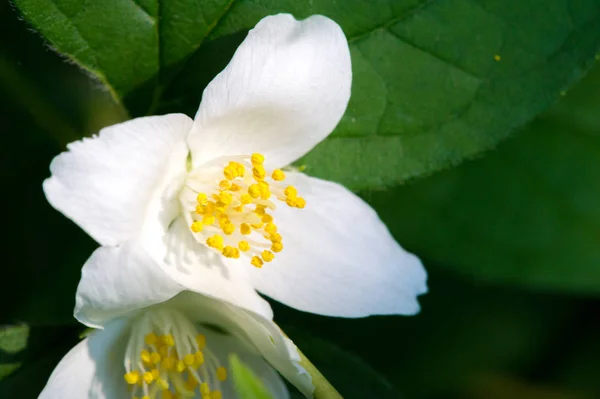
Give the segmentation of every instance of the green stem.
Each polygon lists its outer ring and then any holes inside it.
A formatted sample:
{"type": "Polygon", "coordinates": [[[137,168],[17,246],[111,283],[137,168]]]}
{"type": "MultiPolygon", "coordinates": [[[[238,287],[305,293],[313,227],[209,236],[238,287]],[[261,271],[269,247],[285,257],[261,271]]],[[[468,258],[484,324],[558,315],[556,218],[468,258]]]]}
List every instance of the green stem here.
{"type": "Polygon", "coordinates": [[[299,364],[308,372],[312,379],[312,382],[315,387],[314,396],[315,399],[342,399],[342,396],[327,380],[309,360],[299,349],[298,350],[301,359],[299,364]]]}

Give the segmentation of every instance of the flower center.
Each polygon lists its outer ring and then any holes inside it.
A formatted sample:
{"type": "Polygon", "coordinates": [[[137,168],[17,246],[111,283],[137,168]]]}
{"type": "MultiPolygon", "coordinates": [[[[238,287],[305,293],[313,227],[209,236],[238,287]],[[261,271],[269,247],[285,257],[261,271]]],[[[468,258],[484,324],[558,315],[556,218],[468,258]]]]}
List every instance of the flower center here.
{"type": "Polygon", "coordinates": [[[295,187],[283,183],[286,177],[285,173],[279,168],[268,173],[264,166],[264,156],[256,153],[249,156],[241,156],[216,159],[210,163],[190,172],[186,180],[186,185],[182,193],[181,199],[191,231],[197,241],[201,242],[228,258],[239,258],[243,254],[251,258],[250,263],[257,268],[263,267],[264,262],[271,262],[277,253],[283,250],[282,236],[278,233],[274,218],[269,212],[276,209],[275,199],[295,208],[303,209],[307,201],[299,196],[295,187]]]}
{"type": "Polygon", "coordinates": [[[126,351],[124,379],[128,385],[133,399],[170,399],[184,397],[195,397],[197,393],[204,399],[222,399],[220,384],[227,379],[227,370],[222,367],[218,358],[206,345],[206,339],[189,320],[176,310],[171,309],[167,311],[148,311],[134,324],[126,351]]]}

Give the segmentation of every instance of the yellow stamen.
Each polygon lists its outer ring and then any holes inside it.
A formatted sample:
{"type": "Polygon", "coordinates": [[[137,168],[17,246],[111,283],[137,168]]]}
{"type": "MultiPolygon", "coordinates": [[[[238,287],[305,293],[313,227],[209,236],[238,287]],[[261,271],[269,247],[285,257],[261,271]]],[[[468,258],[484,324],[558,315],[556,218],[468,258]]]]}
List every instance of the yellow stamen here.
{"type": "Polygon", "coordinates": [[[285,178],[286,177],[284,172],[280,169],[275,169],[272,173],[272,179],[276,181],[283,181],[285,178]]]}
{"type": "Polygon", "coordinates": [[[154,345],[157,343],[158,339],[158,337],[153,333],[148,333],[145,337],[145,343],[148,345],[154,345]]]}
{"type": "Polygon", "coordinates": [[[195,360],[195,356],[192,354],[187,354],[184,358],[184,362],[187,366],[191,366],[194,364],[195,360]]]}
{"type": "Polygon", "coordinates": [[[253,198],[259,198],[261,193],[260,186],[257,184],[253,184],[249,187],[248,192],[248,194],[253,198]]]}
{"type": "Polygon", "coordinates": [[[217,377],[220,381],[225,381],[227,377],[227,372],[225,368],[225,367],[220,366],[222,367],[218,367],[216,371],[217,377]]]}
{"type": "Polygon", "coordinates": [[[230,189],[230,188],[232,185],[232,183],[228,180],[221,180],[219,183],[219,187],[224,190],[230,189]]]}
{"type": "Polygon", "coordinates": [[[233,198],[231,194],[227,192],[221,192],[218,197],[219,197],[219,199],[223,204],[228,205],[231,203],[233,198]]]}
{"type": "Polygon", "coordinates": [[[222,399],[222,392],[218,390],[214,390],[216,391],[212,391],[209,399],[222,399]]]}
{"type": "Polygon", "coordinates": [[[223,250],[222,253],[225,257],[230,258],[239,258],[240,254],[239,250],[236,248],[230,246],[226,246],[223,250]]]}
{"type": "Polygon", "coordinates": [[[257,268],[261,268],[263,266],[263,262],[262,259],[257,256],[253,256],[251,260],[251,264],[257,268]]]}
{"type": "Polygon", "coordinates": [[[180,373],[184,371],[186,368],[186,367],[185,363],[181,360],[179,360],[176,365],[176,371],[180,373]]]}
{"type": "Polygon", "coordinates": [[[245,252],[249,250],[250,248],[250,246],[248,242],[243,240],[238,243],[238,247],[241,251],[245,252]]]}
{"type": "Polygon", "coordinates": [[[215,222],[215,218],[214,216],[204,215],[202,221],[203,225],[207,225],[207,226],[211,225],[215,222]]]}
{"type": "Polygon", "coordinates": [[[206,343],[206,339],[205,335],[202,334],[198,334],[196,337],[196,342],[199,348],[199,349],[203,349],[205,347],[206,343]]]}
{"type": "Polygon", "coordinates": [[[140,376],[138,372],[136,371],[132,371],[130,372],[125,374],[124,377],[126,382],[131,385],[138,383],[139,379],[140,381],[140,376]]]}
{"type": "Polygon", "coordinates": [[[223,232],[227,235],[231,235],[235,230],[235,227],[231,222],[224,224],[222,228],[223,232]]]}
{"type": "Polygon", "coordinates": [[[204,356],[202,352],[201,351],[197,351],[195,354],[195,363],[197,366],[197,367],[203,364],[205,360],[204,361],[204,356]]]}
{"type": "Polygon", "coordinates": [[[151,363],[156,365],[156,364],[160,363],[161,359],[161,355],[159,353],[155,352],[153,352],[152,354],[151,352],[150,359],[151,363]]]}
{"type": "Polygon", "coordinates": [[[277,232],[277,228],[275,224],[271,222],[268,222],[264,228],[264,229],[267,233],[272,234],[277,232]]]}
{"type": "Polygon", "coordinates": [[[290,185],[285,188],[284,193],[286,196],[287,197],[295,198],[297,195],[297,189],[293,186],[290,185]]]}
{"type": "Polygon", "coordinates": [[[283,251],[282,239],[272,213],[276,208],[276,201],[285,202],[288,206],[303,209],[306,204],[305,198],[299,197],[296,187],[282,183],[287,177],[282,169],[265,169],[265,156],[257,152],[248,157],[236,157],[239,161],[230,161],[222,167],[223,177],[208,174],[200,177],[202,185],[197,188],[188,187],[195,191],[196,203],[190,228],[197,240],[218,251],[225,257],[236,259],[244,252],[249,254],[252,266],[262,267],[264,263],[273,261],[276,253],[283,251]],[[257,245],[262,252],[255,251],[248,253],[254,246],[236,234],[237,228],[242,235],[250,235],[254,232],[258,233],[251,238],[258,241],[257,245]],[[212,188],[204,186],[212,181],[217,184],[212,188]],[[217,234],[213,234],[216,228],[222,230],[217,234]],[[244,177],[247,172],[252,175],[244,177]],[[201,190],[208,190],[205,192],[197,193],[201,190]],[[210,230],[210,234],[204,233],[210,230]]]}
{"type": "Polygon", "coordinates": [[[252,201],[252,196],[248,194],[243,194],[240,198],[241,203],[244,205],[250,204],[252,201]]]}
{"type": "Polygon", "coordinates": [[[251,156],[251,162],[253,166],[262,165],[265,159],[263,155],[259,153],[253,153],[251,156]]]}
{"type": "Polygon", "coordinates": [[[271,252],[267,250],[264,250],[261,255],[262,255],[262,259],[266,262],[271,262],[274,258],[274,254],[271,252]]]}
{"type": "Polygon", "coordinates": [[[200,221],[194,221],[191,226],[191,230],[195,233],[198,233],[202,231],[204,227],[203,223],[200,221]]]}
{"type": "Polygon", "coordinates": [[[252,170],[254,179],[259,181],[264,179],[266,175],[266,171],[265,171],[264,167],[260,166],[255,166],[252,170]]]}
{"type": "Polygon", "coordinates": [[[241,234],[245,235],[249,235],[250,234],[252,229],[251,228],[247,223],[242,223],[240,226],[240,230],[241,234]]]}
{"type": "Polygon", "coordinates": [[[205,382],[201,384],[200,385],[200,392],[203,396],[207,396],[210,395],[210,391],[209,384],[205,382]]]}
{"type": "Polygon", "coordinates": [[[273,242],[272,246],[271,247],[271,251],[276,253],[281,252],[283,248],[283,244],[280,242],[273,242]]]}
{"type": "Polygon", "coordinates": [[[295,197],[291,197],[291,196],[286,198],[286,204],[291,207],[296,207],[297,205],[297,198],[295,197]]]}
{"type": "Polygon", "coordinates": [[[206,244],[210,247],[214,248],[220,251],[223,250],[223,244],[224,240],[222,236],[215,234],[207,239],[206,244]]]}
{"type": "Polygon", "coordinates": [[[223,172],[226,179],[231,180],[235,179],[237,176],[237,170],[233,167],[230,165],[226,167],[225,167],[223,172]]]}
{"type": "Polygon", "coordinates": [[[140,355],[140,359],[144,362],[146,363],[150,363],[151,361],[150,355],[149,351],[145,350],[142,350],[140,355]]]}
{"type": "Polygon", "coordinates": [[[206,205],[208,197],[207,196],[205,193],[199,193],[197,196],[197,202],[201,205],[206,205]]]}
{"type": "Polygon", "coordinates": [[[174,339],[172,335],[171,334],[167,334],[162,337],[162,341],[163,341],[165,345],[172,347],[175,345],[174,339]]]}
{"type": "Polygon", "coordinates": [[[152,382],[154,379],[153,374],[150,372],[145,372],[143,375],[143,380],[148,384],[152,383],[152,382]]]}

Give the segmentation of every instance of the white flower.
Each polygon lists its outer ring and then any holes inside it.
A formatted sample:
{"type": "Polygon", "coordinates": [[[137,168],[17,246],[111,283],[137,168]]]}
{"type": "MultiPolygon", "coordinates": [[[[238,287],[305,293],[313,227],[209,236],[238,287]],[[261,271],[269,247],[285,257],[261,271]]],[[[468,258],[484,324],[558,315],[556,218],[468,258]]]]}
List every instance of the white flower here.
{"type": "MultiPolygon", "coordinates": [[[[72,349],[57,366],[40,396],[44,399],[79,399],[83,398],[106,399],[124,398],[167,399],[177,398],[228,399],[238,398],[228,374],[228,356],[234,352],[267,387],[275,399],[289,399],[288,391],[275,369],[301,390],[307,397],[311,397],[314,388],[310,377],[298,363],[299,355],[293,343],[283,335],[272,321],[254,313],[202,295],[188,291],[173,281],[154,263],[147,265],[126,263],[109,265],[92,262],[83,267],[83,276],[78,289],[75,316],[86,325],[99,328],[72,349]],[[139,274],[148,277],[134,282],[139,274]]],[[[92,258],[100,256],[97,252],[92,258]]]]}
{"type": "Polygon", "coordinates": [[[254,310],[269,317],[268,305],[254,293],[254,289],[297,309],[327,315],[357,317],[373,314],[412,314],[418,311],[417,295],[426,292],[426,274],[419,259],[403,250],[394,240],[383,223],[368,205],[341,185],[280,169],[296,160],[328,136],[343,115],[350,96],[351,68],[348,44],[339,25],[320,15],[298,22],[288,14],[265,18],[251,30],[227,67],[207,86],[194,121],[183,114],[143,117],[102,129],[98,136],[70,144],[51,164],[52,175],[43,185],[49,202],[79,225],[102,245],[117,249],[102,253],[101,263],[130,262],[121,252],[134,253],[146,252],[162,266],[171,277],[188,288],[254,310]],[[127,249],[139,243],[144,251],[127,249]]]}

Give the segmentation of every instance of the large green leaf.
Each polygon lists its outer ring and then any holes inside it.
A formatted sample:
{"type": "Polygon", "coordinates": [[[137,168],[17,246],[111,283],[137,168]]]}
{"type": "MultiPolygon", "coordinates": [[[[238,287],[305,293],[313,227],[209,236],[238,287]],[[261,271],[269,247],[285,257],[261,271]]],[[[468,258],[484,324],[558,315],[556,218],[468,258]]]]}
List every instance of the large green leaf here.
{"type": "Polygon", "coordinates": [[[218,70],[214,65],[229,57],[245,31],[266,15],[288,11],[300,18],[317,13],[329,16],[342,26],[351,44],[354,71],[353,94],[347,113],[331,138],[302,160],[310,173],[342,182],[353,188],[387,186],[458,162],[489,148],[551,104],[561,91],[580,75],[600,45],[600,3],[595,0],[454,0],[335,1],[205,0],[109,0],[101,2],[80,2],[69,0],[14,0],[26,19],[44,35],[54,47],[90,71],[111,88],[117,98],[124,97],[134,116],[150,110],[180,109],[193,114],[203,87],[218,70]],[[212,41],[230,37],[235,40],[219,42],[219,55],[215,61],[204,48],[212,41]],[[183,82],[181,91],[172,89],[172,81],[183,82]],[[187,59],[196,60],[191,68],[185,66],[187,59]]]}
{"type": "Polygon", "coordinates": [[[47,38],[54,48],[96,76],[113,94],[117,102],[124,98],[129,108],[136,114],[145,112],[161,91],[161,81],[166,80],[181,61],[195,51],[233,1],[227,0],[193,1],[189,0],[160,1],[156,0],[118,0],[96,1],[48,0],[16,0],[15,2],[27,20],[47,38]]]}
{"type": "Polygon", "coordinates": [[[532,123],[523,133],[499,146],[497,150],[480,160],[469,162],[416,183],[385,192],[366,194],[401,243],[428,259],[436,261],[446,267],[480,278],[541,287],[590,293],[600,293],[600,186],[600,65],[550,113],[532,123]]]}

